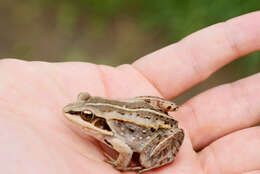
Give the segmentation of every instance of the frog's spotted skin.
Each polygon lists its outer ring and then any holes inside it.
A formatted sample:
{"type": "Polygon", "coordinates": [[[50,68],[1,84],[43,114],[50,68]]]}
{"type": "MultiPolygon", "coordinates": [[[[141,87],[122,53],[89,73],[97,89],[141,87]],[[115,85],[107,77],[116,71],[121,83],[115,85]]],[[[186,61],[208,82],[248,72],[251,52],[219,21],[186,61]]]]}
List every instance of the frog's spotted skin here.
{"type": "Polygon", "coordinates": [[[127,99],[111,99],[99,97],[93,97],[88,93],[80,93],[77,101],[64,107],[63,111],[66,118],[72,122],[80,128],[86,133],[106,144],[110,147],[119,152],[119,157],[115,160],[106,154],[109,160],[105,160],[119,170],[136,170],[140,173],[151,169],[159,167],[168,163],[173,162],[184,138],[184,133],[182,129],[178,128],[178,122],[168,115],[168,111],[176,111],[178,107],[175,103],[163,99],[158,97],[150,96],[143,96],[127,99]],[[129,166],[130,162],[132,158],[133,152],[139,153],[139,166],[129,166]]]}

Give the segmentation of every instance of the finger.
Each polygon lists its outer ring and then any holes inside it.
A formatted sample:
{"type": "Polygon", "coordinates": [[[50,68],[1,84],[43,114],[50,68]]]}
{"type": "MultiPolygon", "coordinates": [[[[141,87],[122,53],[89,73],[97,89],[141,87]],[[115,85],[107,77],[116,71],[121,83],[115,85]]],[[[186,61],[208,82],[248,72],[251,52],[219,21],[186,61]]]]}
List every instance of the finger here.
{"type": "Polygon", "coordinates": [[[230,84],[225,84],[207,91],[193,98],[182,106],[177,113],[175,117],[181,122],[188,131],[191,138],[194,149],[198,150],[220,137],[237,130],[250,127],[255,125],[260,122],[260,109],[259,105],[260,101],[259,93],[260,89],[260,73],[252,76],[238,81],[230,84]]]}
{"type": "Polygon", "coordinates": [[[201,161],[202,168],[203,168],[205,173],[210,173],[233,174],[241,173],[249,171],[258,170],[260,169],[260,127],[253,127],[236,132],[220,139],[208,146],[199,153],[199,157],[201,161]]]}
{"type": "Polygon", "coordinates": [[[158,96],[160,95],[153,85],[149,84],[151,83],[146,79],[131,66],[129,65],[121,65],[120,67],[114,68],[106,66],[99,66],[99,68],[102,73],[102,80],[104,84],[106,91],[106,96],[117,98],[125,98],[142,95],[153,95],[158,96]]]}
{"type": "Polygon", "coordinates": [[[260,170],[257,170],[253,171],[242,173],[243,174],[260,174],[260,170]]]}
{"type": "Polygon", "coordinates": [[[133,63],[133,66],[151,82],[161,93],[164,97],[171,98],[179,94],[187,89],[204,80],[210,76],[214,72],[221,67],[233,60],[239,58],[239,57],[260,49],[260,22],[255,22],[260,20],[260,11],[259,11],[232,19],[226,22],[217,24],[197,32],[176,43],[144,57],[133,63]]]}

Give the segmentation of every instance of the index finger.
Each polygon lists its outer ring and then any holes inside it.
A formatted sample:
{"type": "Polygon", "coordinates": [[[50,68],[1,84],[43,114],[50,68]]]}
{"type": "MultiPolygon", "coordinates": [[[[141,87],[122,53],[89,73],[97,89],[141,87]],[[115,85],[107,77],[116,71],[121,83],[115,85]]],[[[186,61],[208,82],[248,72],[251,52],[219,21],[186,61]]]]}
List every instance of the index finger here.
{"type": "Polygon", "coordinates": [[[208,78],[212,73],[233,60],[260,49],[260,21],[260,11],[237,17],[225,22],[214,25],[199,31],[174,44],[155,52],[140,59],[133,63],[133,66],[153,84],[164,97],[168,98],[172,98],[200,82],[208,78]]]}

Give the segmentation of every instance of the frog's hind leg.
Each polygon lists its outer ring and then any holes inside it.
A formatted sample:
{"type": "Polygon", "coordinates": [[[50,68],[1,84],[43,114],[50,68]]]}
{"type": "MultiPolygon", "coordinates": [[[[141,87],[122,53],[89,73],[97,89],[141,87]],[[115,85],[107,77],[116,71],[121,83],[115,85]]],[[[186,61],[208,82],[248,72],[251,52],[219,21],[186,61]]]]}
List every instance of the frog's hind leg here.
{"type": "Polygon", "coordinates": [[[144,168],[139,171],[139,173],[159,167],[165,165],[174,161],[177,154],[182,143],[184,136],[183,130],[181,129],[173,129],[168,132],[160,134],[156,137],[148,144],[146,146],[141,153],[139,161],[143,167],[144,168]]]}
{"type": "Polygon", "coordinates": [[[159,163],[157,165],[146,168],[143,168],[137,171],[139,172],[136,173],[140,174],[146,171],[151,170],[155,168],[157,168],[172,162],[176,159],[174,158],[169,158],[171,159],[166,159],[163,161],[162,161],[159,163]]]}
{"type": "Polygon", "coordinates": [[[166,100],[162,98],[154,96],[139,96],[135,98],[135,99],[143,101],[146,103],[147,103],[153,106],[153,107],[163,111],[167,113],[167,112],[171,111],[175,111],[179,108],[178,107],[174,102],[166,100]]]}

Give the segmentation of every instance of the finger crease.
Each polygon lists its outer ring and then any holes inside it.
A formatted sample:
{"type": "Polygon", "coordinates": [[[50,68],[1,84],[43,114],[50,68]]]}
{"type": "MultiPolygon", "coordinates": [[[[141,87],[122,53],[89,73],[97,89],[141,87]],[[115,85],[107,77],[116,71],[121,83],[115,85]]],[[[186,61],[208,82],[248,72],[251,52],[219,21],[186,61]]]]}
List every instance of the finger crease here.
{"type": "Polygon", "coordinates": [[[98,73],[99,73],[100,78],[102,85],[103,83],[104,93],[106,97],[107,97],[111,96],[108,94],[110,94],[109,91],[106,79],[105,78],[105,74],[102,69],[100,65],[96,65],[98,73]]]}
{"type": "MultiPolygon", "coordinates": [[[[190,110],[191,114],[195,121],[195,122],[196,127],[195,125],[196,128],[194,129],[199,131],[198,132],[201,132],[199,130],[200,126],[201,128],[200,123],[198,117],[198,115],[194,108],[192,104],[188,102],[187,104],[186,102],[186,106],[190,108],[190,110]]],[[[196,145],[196,141],[194,145],[193,143],[193,147],[196,147],[197,143],[196,145]]],[[[201,149],[196,149],[199,150],[201,149]]],[[[196,132],[197,132],[197,131],[194,131],[196,132]]],[[[199,134],[200,134],[200,133],[197,133],[199,134]]]]}
{"type": "Polygon", "coordinates": [[[214,160],[213,165],[214,163],[215,167],[219,174],[223,174],[224,173],[220,166],[221,166],[218,159],[215,151],[213,147],[211,145],[209,146],[208,147],[208,151],[213,157],[213,162],[214,160]]]}
{"type": "Polygon", "coordinates": [[[162,93],[153,81],[151,80],[140,71],[139,72],[138,68],[134,67],[134,65],[130,65],[141,77],[148,81],[148,83],[152,85],[153,87],[159,94],[161,96],[164,98],[165,98],[162,94],[162,93]]]}
{"type": "MultiPolygon", "coordinates": [[[[240,82],[236,82],[234,83],[230,83],[229,85],[231,89],[230,90],[234,99],[233,101],[237,101],[235,102],[241,101],[242,97],[246,103],[246,106],[244,108],[248,111],[245,113],[248,113],[248,115],[254,115],[251,109],[250,108],[250,104],[248,99],[248,97],[249,99],[248,94],[242,86],[237,84],[238,83],[240,82]],[[238,95],[233,91],[236,91],[237,88],[239,88],[239,98],[238,100],[238,95]]],[[[250,126],[249,124],[248,126],[250,126]]]]}
{"type": "Polygon", "coordinates": [[[231,30],[230,29],[230,22],[228,21],[224,22],[223,22],[221,26],[223,26],[224,32],[224,37],[232,51],[233,51],[235,57],[236,56],[240,56],[241,54],[241,52],[236,41],[235,41],[234,37],[232,37],[233,35],[231,30]]]}
{"type": "Polygon", "coordinates": [[[206,79],[208,78],[210,74],[208,73],[202,72],[202,68],[198,65],[200,65],[199,60],[199,59],[196,55],[196,53],[191,50],[193,49],[188,49],[188,46],[186,50],[189,55],[188,57],[187,55],[188,61],[190,64],[191,62],[191,67],[194,73],[195,74],[199,77],[197,78],[202,80],[201,81],[206,79]]]}

